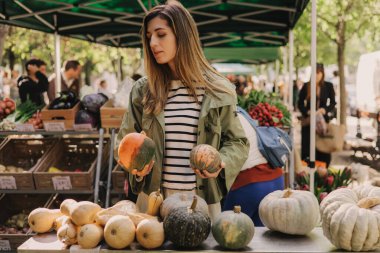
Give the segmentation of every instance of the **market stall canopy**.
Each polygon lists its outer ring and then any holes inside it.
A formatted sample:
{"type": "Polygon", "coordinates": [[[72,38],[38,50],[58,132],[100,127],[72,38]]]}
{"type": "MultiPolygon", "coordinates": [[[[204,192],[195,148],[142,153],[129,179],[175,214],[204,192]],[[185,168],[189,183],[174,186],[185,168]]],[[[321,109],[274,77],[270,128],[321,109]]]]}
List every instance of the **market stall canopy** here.
{"type": "Polygon", "coordinates": [[[262,64],[275,61],[280,58],[279,48],[273,47],[268,48],[204,48],[205,55],[208,60],[214,63],[218,62],[219,63],[223,62],[224,63],[241,63],[258,64],[262,64]]]}
{"type": "Polygon", "coordinates": [[[225,74],[236,74],[251,75],[255,73],[256,71],[254,67],[250,65],[238,63],[212,63],[212,66],[219,72],[225,74]]]}
{"type": "MultiPolygon", "coordinates": [[[[144,15],[150,8],[166,1],[160,0],[55,0],[0,0],[0,23],[12,25],[52,33],[56,32],[61,35],[119,47],[140,47],[141,45],[139,33],[144,15]]],[[[288,31],[293,28],[306,6],[310,0],[210,0],[182,0],[181,3],[190,11],[198,25],[202,43],[204,47],[246,47],[279,46],[286,45],[288,38],[288,31]]]]}

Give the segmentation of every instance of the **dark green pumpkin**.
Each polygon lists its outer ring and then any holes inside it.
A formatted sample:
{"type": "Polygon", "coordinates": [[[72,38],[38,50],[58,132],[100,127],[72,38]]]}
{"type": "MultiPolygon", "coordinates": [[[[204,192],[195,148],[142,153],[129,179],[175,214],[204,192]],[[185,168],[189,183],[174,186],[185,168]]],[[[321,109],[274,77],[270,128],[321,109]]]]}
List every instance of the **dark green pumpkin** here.
{"type": "Polygon", "coordinates": [[[201,170],[207,170],[208,172],[213,173],[219,170],[220,168],[221,162],[221,158],[219,152],[213,147],[207,144],[201,144],[196,146],[191,150],[190,155],[190,166],[193,168],[201,170]]]}
{"type": "Polygon", "coordinates": [[[254,224],[249,216],[241,212],[240,206],[235,206],[233,211],[226,211],[221,213],[212,226],[212,232],[213,236],[220,246],[229,249],[240,249],[246,247],[252,239],[254,235],[254,224]]]}
{"type": "Polygon", "coordinates": [[[172,242],[176,247],[181,248],[194,248],[198,246],[205,240],[206,240],[211,230],[211,221],[209,217],[205,214],[195,209],[197,203],[197,199],[195,196],[191,207],[180,207],[175,209],[169,213],[166,217],[164,221],[164,225],[165,237],[172,242]]]}

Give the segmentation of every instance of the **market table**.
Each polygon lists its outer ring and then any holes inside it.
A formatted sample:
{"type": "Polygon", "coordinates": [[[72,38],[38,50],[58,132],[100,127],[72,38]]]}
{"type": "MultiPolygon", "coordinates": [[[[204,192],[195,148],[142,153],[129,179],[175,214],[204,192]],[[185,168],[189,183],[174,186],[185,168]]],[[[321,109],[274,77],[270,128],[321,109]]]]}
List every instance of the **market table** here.
{"type": "MultiPolygon", "coordinates": [[[[323,235],[322,229],[320,227],[316,228],[306,236],[294,236],[282,234],[277,232],[271,231],[263,227],[256,227],[254,238],[246,248],[241,251],[246,252],[332,252],[330,251],[339,252],[323,235]]],[[[96,249],[88,250],[83,250],[73,247],[69,249],[63,244],[58,241],[55,234],[44,234],[33,237],[28,240],[18,248],[18,253],[75,253],[73,252],[81,253],[98,252],[102,253],[119,252],[147,251],[135,242],[130,247],[123,250],[115,250],[109,249],[105,243],[96,249]]],[[[217,243],[211,234],[206,241],[199,247],[188,252],[207,251],[224,251],[217,243]]],[[[166,242],[161,248],[154,250],[154,252],[176,251],[171,242],[166,242]]],[[[186,252],[186,251],[181,250],[181,252],[186,252]]]]}

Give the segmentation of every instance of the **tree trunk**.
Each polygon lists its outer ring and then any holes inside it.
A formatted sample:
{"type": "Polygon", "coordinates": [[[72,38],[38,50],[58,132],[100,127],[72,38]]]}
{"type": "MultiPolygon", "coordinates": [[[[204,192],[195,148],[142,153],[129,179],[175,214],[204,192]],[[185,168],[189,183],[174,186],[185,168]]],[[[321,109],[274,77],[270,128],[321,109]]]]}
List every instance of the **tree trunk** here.
{"type": "Polygon", "coordinates": [[[85,78],[85,85],[87,85],[91,86],[91,82],[90,78],[92,70],[92,65],[93,65],[91,60],[90,59],[86,59],[86,61],[83,67],[84,68],[85,78]]]}
{"type": "Polygon", "coordinates": [[[344,69],[345,63],[345,42],[341,43],[338,43],[338,65],[339,77],[340,97],[340,124],[345,125],[346,123],[346,101],[347,95],[346,97],[345,78],[345,73],[344,69]]]}
{"type": "Polygon", "coordinates": [[[2,62],[3,55],[3,51],[5,42],[6,36],[8,32],[9,26],[1,24],[0,25],[0,62],[2,62]]]}

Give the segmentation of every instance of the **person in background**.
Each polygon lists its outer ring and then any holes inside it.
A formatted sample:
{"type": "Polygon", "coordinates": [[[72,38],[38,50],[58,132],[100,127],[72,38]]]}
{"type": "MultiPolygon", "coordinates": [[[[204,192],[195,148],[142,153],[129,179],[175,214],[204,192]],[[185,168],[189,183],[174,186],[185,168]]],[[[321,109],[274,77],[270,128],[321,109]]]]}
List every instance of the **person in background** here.
{"type": "Polygon", "coordinates": [[[25,65],[25,69],[27,70],[27,76],[23,76],[18,79],[17,86],[19,90],[19,96],[22,103],[26,102],[28,99],[37,105],[45,105],[44,99],[42,94],[47,91],[49,85],[48,80],[46,76],[43,72],[47,73],[46,72],[46,63],[41,60],[37,59],[32,59],[27,61],[25,65]]]}
{"type": "Polygon", "coordinates": [[[284,190],[284,177],[282,168],[272,168],[259,150],[256,132],[247,119],[243,115],[239,113],[238,116],[250,144],[248,158],[242,167],[240,172],[227,195],[224,204],[223,211],[232,210],[236,205],[240,205],[242,212],[248,215],[252,220],[256,226],[264,226],[260,219],[258,210],[261,200],[268,194],[276,190],[284,190]]]}
{"type": "Polygon", "coordinates": [[[205,199],[208,205],[211,220],[215,219],[221,212],[220,201],[227,193],[248,156],[249,144],[236,113],[236,104],[237,100],[233,85],[220,74],[213,69],[205,58],[202,50],[196,24],[188,11],[178,1],[171,1],[166,4],[156,6],[149,11],[143,20],[142,35],[145,69],[147,73],[147,78],[142,78],[134,84],[130,96],[129,108],[125,116],[116,140],[115,150],[117,150],[121,140],[128,133],[144,131],[156,144],[155,158],[141,171],[134,170],[128,173],[132,191],[138,194],[137,205],[143,213],[146,209],[146,204],[150,193],[161,188],[165,197],[178,192],[189,192],[194,193],[205,199]],[[222,161],[217,167],[217,171],[213,173],[197,168],[191,168],[189,158],[191,149],[200,144],[209,144],[218,150],[222,161]]]}
{"type": "MultiPolygon", "coordinates": [[[[335,100],[335,94],[333,84],[324,80],[325,76],[323,64],[319,63],[317,64],[316,87],[316,107],[317,113],[322,114],[327,124],[334,116],[334,112],[336,103],[335,100]]],[[[310,109],[311,93],[310,82],[305,83],[299,93],[298,108],[302,114],[301,123],[302,126],[301,131],[302,140],[301,141],[301,158],[306,161],[309,160],[310,148],[310,109]]],[[[316,160],[318,161],[325,162],[327,167],[328,167],[331,161],[331,154],[321,152],[316,149],[316,160]]]]}
{"type": "MultiPolygon", "coordinates": [[[[82,67],[81,66],[79,62],[75,60],[70,60],[65,62],[63,70],[61,70],[61,91],[72,91],[79,99],[80,83],[80,76],[82,67]]],[[[54,73],[53,75],[49,77],[49,81],[48,96],[50,102],[51,102],[55,99],[57,94],[56,93],[55,89],[56,85],[56,76],[54,73]]]]}

